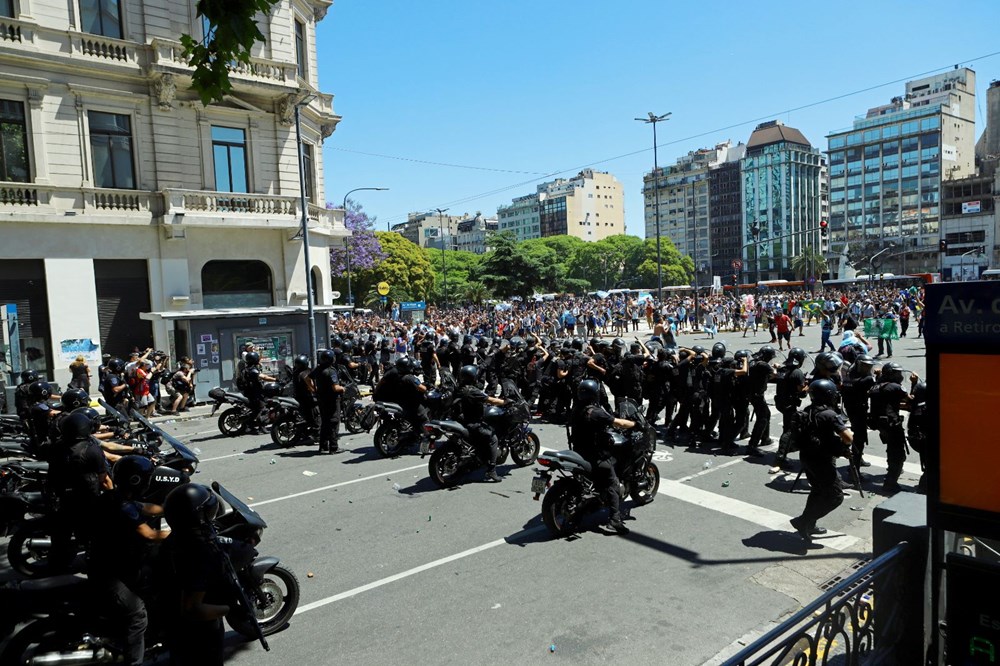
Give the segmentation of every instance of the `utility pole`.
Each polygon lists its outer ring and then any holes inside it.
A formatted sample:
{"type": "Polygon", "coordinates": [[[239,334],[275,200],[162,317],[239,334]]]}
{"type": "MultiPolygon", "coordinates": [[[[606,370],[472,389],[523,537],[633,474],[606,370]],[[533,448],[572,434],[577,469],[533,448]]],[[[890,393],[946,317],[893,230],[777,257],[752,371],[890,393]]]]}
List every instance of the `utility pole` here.
{"type": "Polygon", "coordinates": [[[442,255],[442,280],[443,284],[442,305],[442,310],[447,306],[447,287],[446,264],[446,251],[443,221],[443,215],[448,209],[435,208],[439,218],[439,230],[442,255]]]}
{"type": "Polygon", "coordinates": [[[656,123],[670,119],[671,112],[658,116],[648,111],[648,118],[635,118],[635,120],[648,124],[652,124],[653,132],[654,166],[652,177],[652,182],[654,190],[654,213],[656,233],[657,275],[657,299],[662,300],[662,287],[661,240],[659,192],[658,183],[658,164],[656,123]]]}

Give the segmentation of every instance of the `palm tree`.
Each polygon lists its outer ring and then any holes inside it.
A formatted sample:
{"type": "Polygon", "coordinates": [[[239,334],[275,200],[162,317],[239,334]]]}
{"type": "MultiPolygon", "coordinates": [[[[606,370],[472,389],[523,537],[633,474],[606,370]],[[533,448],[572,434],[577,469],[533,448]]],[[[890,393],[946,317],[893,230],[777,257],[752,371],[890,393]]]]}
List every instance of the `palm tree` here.
{"type": "Polygon", "coordinates": [[[800,280],[804,280],[811,275],[818,276],[828,272],[828,265],[825,257],[812,246],[807,246],[796,256],[792,259],[791,266],[796,278],[800,280]]]}
{"type": "Polygon", "coordinates": [[[491,295],[487,287],[482,282],[474,281],[467,284],[464,292],[464,296],[466,300],[471,302],[478,306],[491,295]]]}

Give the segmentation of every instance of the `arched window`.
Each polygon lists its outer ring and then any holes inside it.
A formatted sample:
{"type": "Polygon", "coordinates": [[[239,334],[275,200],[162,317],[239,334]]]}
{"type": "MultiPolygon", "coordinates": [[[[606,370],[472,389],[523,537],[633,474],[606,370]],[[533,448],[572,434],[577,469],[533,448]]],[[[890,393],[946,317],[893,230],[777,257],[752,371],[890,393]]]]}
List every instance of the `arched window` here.
{"type": "Polygon", "coordinates": [[[273,287],[271,270],[264,262],[257,260],[216,260],[206,263],[202,269],[202,287],[204,308],[259,307],[273,306],[273,287]]]}
{"type": "Polygon", "coordinates": [[[320,269],[318,267],[314,267],[311,271],[311,286],[313,293],[314,304],[320,305],[324,304],[324,295],[322,288],[323,283],[320,269]]]}

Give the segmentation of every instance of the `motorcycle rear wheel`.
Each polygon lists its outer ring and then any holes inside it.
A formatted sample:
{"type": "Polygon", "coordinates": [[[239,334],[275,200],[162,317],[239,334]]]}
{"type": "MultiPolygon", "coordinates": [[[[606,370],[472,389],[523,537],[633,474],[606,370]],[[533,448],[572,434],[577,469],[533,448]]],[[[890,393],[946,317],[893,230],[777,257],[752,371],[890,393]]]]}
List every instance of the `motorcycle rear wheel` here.
{"type": "Polygon", "coordinates": [[[366,410],[362,407],[352,407],[348,412],[347,416],[344,420],[345,426],[350,434],[358,434],[366,430],[362,424],[362,418],[366,410]]]}
{"type": "Polygon", "coordinates": [[[652,461],[646,464],[645,468],[638,473],[637,478],[633,481],[630,496],[637,505],[644,505],[653,501],[656,496],[660,482],[660,476],[658,468],[652,461]]]}
{"type": "Polygon", "coordinates": [[[295,445],[299,438],[298,435],[297,418],[293,415],[285,415],[277,419],[271,427],[270,432],[271,437],[274,444],[284,447],[290,447],[295,445]]]}
{"type": "Polygon", "coordinates": [[[581,502],[579,487],[574,483],[564,480],[559,480],[545,493],[542,505],[542,519],[551,534],[557,538],[564,538],[573,534],[576,530],[575,522],[577,510],[581,502]]]}
{"type": "Polygon", "coordinates": [[[384,457],[391,458],[398,456],[403,448],[401,439],[402,437],[402,429],[399,424],[393,421],[386,421],[377,429],[374,435],[374,444],[379,453],[384,457]]]}
{"type": "Polygon", "coordinates": [[[445,488],[457,485],[462,466],[460,452],[457,446],[447,444],[435,449],[430,458],[428,466],[429,476],[438,487],[445,488]]]}
{"type": "MultiPolygon", "coordinates": [[[[266,573],[259,589],[248,595],[256,606],[254,610],[263,635],[269,636],[279,631],[287,625],[298,606],[300,595],[300,587],[296,576],[292,571],[282,566],[278,565],[266,573]]],[[[251,623],[241,618],[227,616],[227,621],[234,630],[247,638],[256,639],[257,635],[251,623]]]]}
{"type": "MultiPolygon", "coordinates": [[[[16,528],[8,543],[7,550],[8,560],[12,568],[23,575],[34,578],[40,578],[57,574],[69,568],[71,562],[63,561],[56,562],[51,559],[51,527],[49,521],[44,519],[32,519],[24,522],[16,528]],[[37,545],[45,540],[46,545],[37,545]]],[[[75,554],[75,545],[73,550],[75,554]]]]}
{"type": "Polygon", "coordinates": [[[519,438],[510,445],[510,454],[513,461],[518,467],[523,467],[534,463],[540,450],[540,441],[537,435],[532,432],[528,432],[523,438],[519,438]]]}
{"type": "Polygon", "coordinates": [[[239,408],[233,407],[222,412],[218,420],[218,426],[221,433],[227,436],[233,437],[241,435],[246,429],[246,423],[239,408]]]}

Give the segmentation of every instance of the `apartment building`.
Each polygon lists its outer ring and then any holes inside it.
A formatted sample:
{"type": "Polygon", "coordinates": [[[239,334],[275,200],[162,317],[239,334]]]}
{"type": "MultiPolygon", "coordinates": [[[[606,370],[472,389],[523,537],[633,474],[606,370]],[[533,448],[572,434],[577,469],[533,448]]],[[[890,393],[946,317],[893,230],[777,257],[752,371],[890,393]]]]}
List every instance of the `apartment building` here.
{"type": "Polygon", "coordinates": [[[224,101],[205,106],[189,88],[193,71],[182,58],[181,33],[211,40],[211,31],[197,15],[194,1],[145,0],[8,0],[0,3],[0,235],[0,305],[15,305],[19,331],[3,350],[6,371],[30,367],[64,384],[69,377],[66,365],[81,353],[96,367],[103,352],[123,356],[133,347],[159,347],[174,356],[191,355],[199,371],[199,388],[230,380],[239,343],[255,336],[267,341],[267,364],[277,368],[308,348],[310,335],[305,310],[308,287],[316,294],[320,343],[331,302],[329,247],[345,235],[340,212],[326,210],[321,147],[338,123],[330,94],[319,92],[315,29],[331,4],[330,0],[295,0],[281,3],[259,21],[267,41],[255,46],[250,64],[236,63],[231,70],[233,89],[224,101]],[[306,206],[302,207],[295,109],[300,108],[306,206]],[[310,266],[306,266],[300,227],[304,216],[310,229],[310,266]]]}

